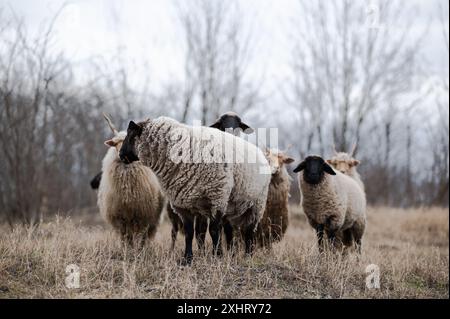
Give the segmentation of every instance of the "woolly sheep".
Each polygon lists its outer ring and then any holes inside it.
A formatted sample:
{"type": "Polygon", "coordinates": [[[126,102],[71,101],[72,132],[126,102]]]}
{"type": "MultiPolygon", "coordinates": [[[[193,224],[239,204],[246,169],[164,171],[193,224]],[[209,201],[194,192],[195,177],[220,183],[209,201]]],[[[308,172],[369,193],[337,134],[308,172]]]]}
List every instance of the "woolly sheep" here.
{"type": "Polygon", "coordinates": [[[361,240],[364,233],[366,222],[366,202],[365,193],[354,179],[335,170],[329,165],[319,156],[309,156],[295,168],[294,172],[301,172],[298,177],[299,185],[303,197],[302,206],[310,224],[316,231],[318,239],[319,248],[322,252],[322,240],[325,231],[330,243],[334,245],[340,242],[346,247],[351,246],[355,243],[359,252],[361,251],[361,240]]]}
{"type": "Polygon", "coordinates": [[[183,262],[188,264],[192,261],[193,217],[199,215],[210,218],[209,230],[213,241],[214,254],[222,254],[219,243],[222,218],[226,217],[233,227],[241,227],[245,229],[246,252],[252,254],[256,227],[264,211],[270,179],[269,166],[261,150],[244,140],[212,128],[187,126],[167,117],[160,117],[153,120],[147,120],[138,124],[131,121],[127,131],[127,135],[120,152],[120,157],[124,162],[129,163],[139,160],[154,171],[174,209],[182,217],[185,233],[185,252],[183,262]]]}
{"type": "Polygon", "coordinates": [[[288,203],[291,179],[286,169],[285,165],[294,162],[294,159],[288,156],[282,152],[277,150],[266,149],[265,155],[268,160],[272,174],[267,199],[266,208],[263,217],[258,226],[257,237],[258,241],[261,246],[270,246],[272,242],[278,241],[282,239],[288,226],[289,220],[289,207],[288,203]]]}
{"type": "MultiPolygon", "coordinates": [[[[236,136],[240,136],[240,132],[242,131],[246,134],[250,134],[254,131],[250,126],[243,122],[241,118],[234,112],[229,111],[229,112],[224,113],[209,127],[215,128],[221,131],[230,133],[236,136]]],[[[195,218],[194,224],[195,226],[195,235],[199,249],[203,251],[206,233],[208,225],[208,219],[198,214],[195,218]]],[[[169,204],[167,208],[168,215],[172,225],[172,229],[171,233],[172,239],[172,250],[174,247],[177,235],[179,229],[182,229],[182,223],[181,219],[173,210],[169,204]]],[[[223,221],[223,227],[227,246],[227,250],[231,250],[233,245],[233,228],[225,218],[223,221]]]]}
{"type": "Polygon", "coordinates": [[[135,162],[129,165],[124,164],[119,158],[119,152],[127,132],[118,132],[107,116],[105,115],[107,121],[114,134],[112,139],[105,141],[105,145],[110,146],[102,162],[102,176],[99,187],[98,196],[98,204],[102,217],[120,234],[123,241],[131,245],[135,243],[144,244],[147,238],[151,239],[154,235],[160,220],[160,216],[165,202],[162,192],[157,179],[151,170],[139,162],[135,162]]]}
{"type": "MultiPolygon", "coordinates": [[[[229,111],[222,114],[210,127],[218,129],[223,132],[231,133],[239,138],[241,131],[246,134],[250,134],[254,132],[254,129],[247,124],[243,122],[239,115],[236,112],[229,111]]],[[[233,228],[231,224],[224,218],[223,225],[226,242],[227,250],[231,250],[233,246],[233,228]]]]}
{"type": "Polygon", "coordinates": [[[364,191],[364,185],[359,174],[355,168],[360,164],[360,161],[355,159],[353,154],[356,148],[356,144],[354,144],[350,153],[342,152],[337,152],[335,148],[333,148],[334,154],[331,158],[326,161],[332,166],[332,167],[340,172],[353,178],[360,186],[364,191]]]}

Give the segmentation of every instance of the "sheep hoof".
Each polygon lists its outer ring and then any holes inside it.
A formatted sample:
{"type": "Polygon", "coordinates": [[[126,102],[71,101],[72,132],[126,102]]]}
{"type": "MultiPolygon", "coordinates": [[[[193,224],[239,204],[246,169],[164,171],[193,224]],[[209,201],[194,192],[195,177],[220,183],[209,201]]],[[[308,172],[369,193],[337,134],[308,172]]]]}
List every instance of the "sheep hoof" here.
{"type": "Polygon", "coordinates": [[[187,266],[191,266],[192,264],[192,258],[193,260],[192,256],[184,256],[186,257],[182,257],[178,262],[179,266],[185,267],[187,266]]]}

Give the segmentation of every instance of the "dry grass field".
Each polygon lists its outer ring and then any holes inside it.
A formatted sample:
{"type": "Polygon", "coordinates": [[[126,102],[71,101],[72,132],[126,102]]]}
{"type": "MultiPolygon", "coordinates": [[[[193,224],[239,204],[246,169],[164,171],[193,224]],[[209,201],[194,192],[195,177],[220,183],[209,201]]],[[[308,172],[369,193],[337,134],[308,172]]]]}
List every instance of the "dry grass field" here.
{"type": "Polygon", "coordinates": [[[227,254],[220,259],[210,257],[210,245],[205,255],[196,254],[192,267],[179,267],[177,261],[181,256],[184,241],[180,235],[175,253],[170,252],[170,227],[167,222],[163,222],[154,241],[141,252],[128,251],[122,247],[116,235],[95,218],[58,218],[33,228],[16,227],[12,232],[7,226],[0,226],[0,298],[271,298],[449,298],[449,209],[432,208],[403,210],[387,208],[370,208],[368,212],[368,228],[365,236],[362,256],[327,253],[319,255],[315,242],[315,236],[297,207],[293,207],[291,221],[286,238],[268,251],[259,250],[252,258],[246,257],[241,253],[233,257],[227,254]],[[70,289],[65,287],[66,267],[71,263],[80,267],[80,289],[70,289]],[[370,264],[377,264],[380,270],[380,289],[366,289],[366,267],[370,264]]]}

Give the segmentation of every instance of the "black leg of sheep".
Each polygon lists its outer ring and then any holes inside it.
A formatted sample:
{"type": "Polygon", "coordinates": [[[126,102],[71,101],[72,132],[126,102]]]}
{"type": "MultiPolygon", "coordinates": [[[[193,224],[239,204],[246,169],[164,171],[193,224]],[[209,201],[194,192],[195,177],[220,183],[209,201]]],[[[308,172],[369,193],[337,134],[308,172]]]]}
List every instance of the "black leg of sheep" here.
{"type": "Polygon", "coordinates": [[[172,239],[171,247],[172,252],[175,248],[175,245],[178,232],[178,224],[174,224],[172,225],[171,234],[171,241],[172,239]]]}
{"type": "Polygon", "coordinates": [[[324,225],[317,225],[316,230],[316,234],[318,239],[318,243],[319,251],[321,254],[323,251],[323,243],[324,229],[324,225]]]}
{"type": "Polygon", "coordinates": [[[221,239],[222,225],[222,219],[221,217],[217,217],[215,218],[211,218],[209,228],[210,235],[213,243],[213,255],[220,256],[222,255],[221,239]]]}
{"type": "Polygon", "coordinates": [[[223,225],[226,242],[228,252],[229,251],[233,251],[234,242],[233,239],[233,228],[230,223],[226,220],[224,220],[224,225],[223,225]]]}
{"type": "Polygon", "coordinates": [[[255,224],[250,224],[245,228],[244,233],[245,247],[245,251],[247,255],[252,255],[255,247],[255,234],[256,236],[255,229],[255,224]]]}
{"type": "Polygon", "coordinates": [[[328,240],[329,248],[334,249],[335,249],[336,245],[336,232],[334,230],[331,230],[327,231],[327,236],[328,240]]]}
{"type": "Polygon", "coordinates": [[[184,257],[181,261],[181,266],[189,265],[192,263],[193,253],[192,248],[192,244],[194,236],[194,218],[190,213],[190,212],[180,209],[176,209],[177,212],[182,216],[183,224],[185,235],[185,250],[184,257]]]}
{"type": "Polygon", "coordinates": [[[198,247],[200,251],[204,251],[206,234],[208,227],[208,220],[206,217],[200,216],[196,216],[195,221],[195,235],[197,242],[198,247]]]}

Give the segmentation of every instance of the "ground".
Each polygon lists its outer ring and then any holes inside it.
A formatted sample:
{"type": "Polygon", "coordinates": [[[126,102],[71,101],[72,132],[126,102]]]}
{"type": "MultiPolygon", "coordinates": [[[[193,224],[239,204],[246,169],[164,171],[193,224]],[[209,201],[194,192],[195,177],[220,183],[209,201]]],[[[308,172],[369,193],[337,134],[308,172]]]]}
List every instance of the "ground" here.
{"type": "Polygon", "coordinates": [[[94,216],[85,217],[60,217],[33,227],[15,227],[13,231],[6,225],[0,226],[0,298],[221,298],[449,298],[449,210],[439,208],[402,209],[382,208],[368,208],[368,225],[364,240],[362,257],[352,253],[346,256],[328,252],[320,255],[317,249],[315,236],[298,207],[292,206],[291,223],[285,238],[270,250],[258,250],[252,258],[239,253],[233,257],[227,254],[220,259],[211,257],[209,242],[207,253],[202,255],[196,251],[192,267],[180,267],[177,262],[182,253],[184,241],[180,234],[174,254],[170,249],[170,226],[167,221],[163,221],[154,240],[138,253],[123,248],[116,234],[94,216]],[[80,288],[66,288],[66,267],[72,264],[79,266],[80,288]],[[366,285],[367,269],[378,266],[380,274],[380,288],[368,289],[366,285]]]}

